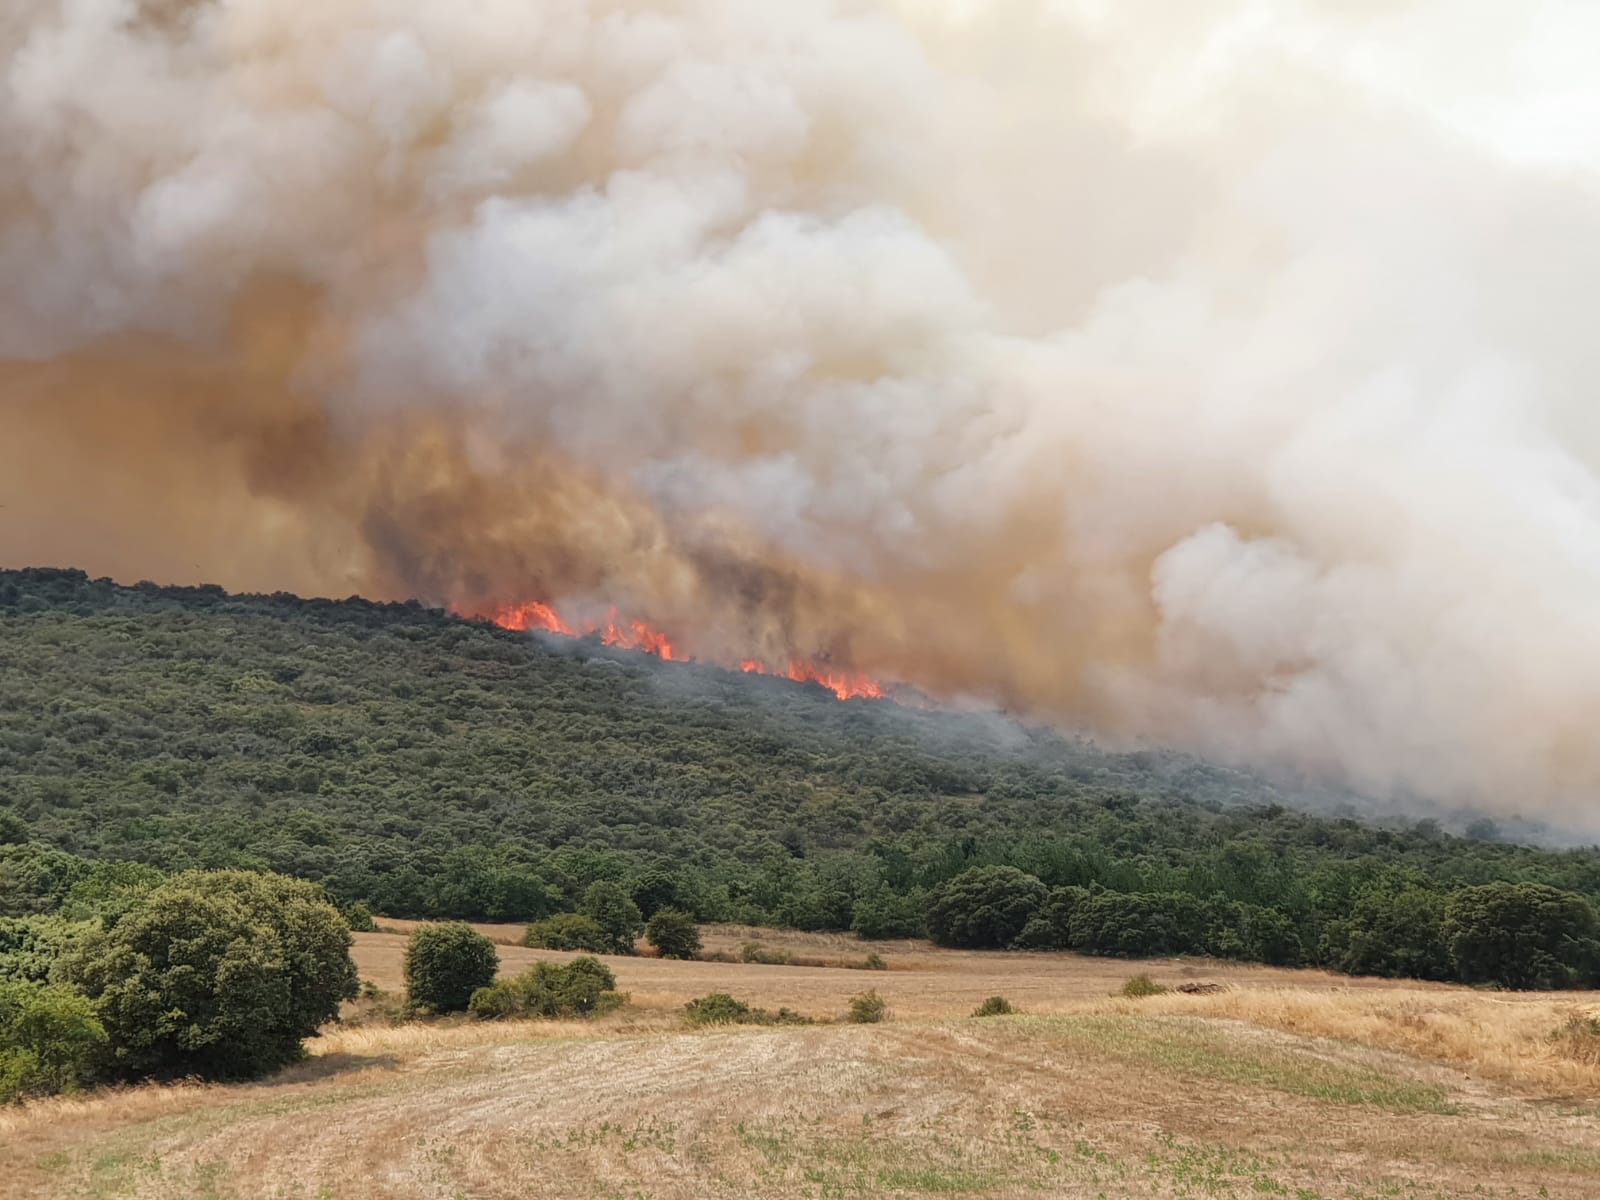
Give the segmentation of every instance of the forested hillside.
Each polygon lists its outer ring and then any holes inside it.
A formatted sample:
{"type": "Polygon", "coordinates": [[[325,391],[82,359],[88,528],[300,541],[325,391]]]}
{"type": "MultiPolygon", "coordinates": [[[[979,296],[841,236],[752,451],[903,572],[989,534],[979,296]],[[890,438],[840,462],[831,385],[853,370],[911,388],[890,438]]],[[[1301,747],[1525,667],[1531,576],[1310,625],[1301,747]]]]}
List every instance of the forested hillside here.
{"type": "Polygon", "coordinates": [[[1445,903],[1462,888],[1497,881],[1540,884],[1600,900],[1600,853],[1541,850],[1444,834],[1432,822],[1372,824],[1297,810],[1295,795],[1252,776],[1155,753],[1118,754],[1002,721],[864,700],[841,702],[819,687],[517,634],[416,606],[229,595],[217,588],[122,587],[72,571],[0,572],[0,830],[0,916],[54,908],[97,859],[129,859],[161,868],[257,866],[323,883],[336,900],[396,915],[525,920],[576,907],[591,882],[624,882],[645,910],[680,905],[700,918],[897,934],[923,931],[968,944],[1066,945],[1102,953],[1201,952],[1437,977],[1456,977],[1446,945],[1445,903]],[[984,866],[1016,867],[1037,891],[1018,899],[1030,935],[1000,928],[976,938],[946,924],[953,878],[984,866]]]}

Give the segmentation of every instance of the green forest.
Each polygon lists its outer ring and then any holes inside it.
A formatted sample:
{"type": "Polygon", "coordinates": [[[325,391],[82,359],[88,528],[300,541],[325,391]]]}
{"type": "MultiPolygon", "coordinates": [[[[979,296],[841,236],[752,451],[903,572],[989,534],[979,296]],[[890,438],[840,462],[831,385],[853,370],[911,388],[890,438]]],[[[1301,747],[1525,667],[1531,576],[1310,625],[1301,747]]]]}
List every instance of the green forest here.
{"type": "Polygon", "coordinates": [[[1307,811],[1296,787],[1172,753],[1121,753],[1000,718],[837,699],[821,687],[510,632],[418,605],[231,595],[216,587],[123,586],[70,570],[0,571],[0,919],[0,959],[47,943],[49,914],[105,913],[129,882],[192,869],[247,868],[311,880],[348,913],[528,922],[578,910],[594,882],[618,883],[645,915],[681,908],[699,919],[933,938],[954,945],[1134,955],[1185,953],[1514,986],[1564,986],[1600,981],[1600,852],[1513,845],[1482,820],[1454,836],[1434,821],[1307,811]]]}

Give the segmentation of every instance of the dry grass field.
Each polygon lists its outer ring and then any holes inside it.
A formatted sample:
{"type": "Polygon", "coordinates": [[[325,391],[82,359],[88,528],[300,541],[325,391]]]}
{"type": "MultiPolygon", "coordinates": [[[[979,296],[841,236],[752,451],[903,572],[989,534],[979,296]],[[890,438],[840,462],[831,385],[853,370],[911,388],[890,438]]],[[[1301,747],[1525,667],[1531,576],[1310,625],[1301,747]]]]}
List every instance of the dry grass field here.
{"type": "MultiPolygon", "coordinates": [[[[17,1197],[510,1200],[525,1197],[645,1198],[923,1196],[1014,1198],[1285,1197],[1291,1200],[1440,1200],[1461,1197],[1591,1200],[1600,1195],[1600,1039],[1570,1017],[1600,1010],[1600,995],[1508,995],[1257,968],[1156,961],[1134,964],[1061,955],[963,954],[904,944],[717,928],[707,946],[731,957],[750,939],[815,962],[858,963],[876,949],[890,969],[609,959],[633,1005],[598,1023],[349,1025],[316,1040],[310,1061],[264,1084],[234,1087],[144,1087],[0,1113],[0,1196],[17,1197]],[[713,990],[831,1020],[869,986],[889,1001],[888,1024],[687,1030],[682,1003],[713,990]],[[1129,1000],[1111,995],[1140,970],[1162,983],[1217,982],[1226,990],[1129,1000]],[[971,1009],[997,992],[1013,1000],[1023,1015],[973,1020],[971,1009]]],[[[364,977],[397,988],[403,935],[360,935],[356,954],[364,977]]],[[[483,927],[499,941],[506,971],[551,954],[511,947],[521,928],[483,927]]]]}

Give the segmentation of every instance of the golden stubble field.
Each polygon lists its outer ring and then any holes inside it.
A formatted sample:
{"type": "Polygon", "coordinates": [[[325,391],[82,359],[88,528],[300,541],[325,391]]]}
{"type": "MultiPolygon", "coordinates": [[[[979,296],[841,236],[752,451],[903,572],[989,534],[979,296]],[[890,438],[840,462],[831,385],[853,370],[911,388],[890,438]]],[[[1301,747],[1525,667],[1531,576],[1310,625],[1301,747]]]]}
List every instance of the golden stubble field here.
{"type": "MultiPolygon", "coordinates": [[[[0,1113],[0,1194],[7,1197],[406,1198],[616,1197],[620,1198],[932,1196],[1033,1197],[1287,1197],[1293,1200],[1442,1200],[1455,1197],[1600,1198],[1600,1055],[1584,1036],[1556,1036],[1575,1014],[1600,1013],[1600,995],[1511,995],[1218,964],[948,952],[921,945],[721,928],[708,930],[707,948],[733,956],[748,939],[820,962],[857,962],[876,949],[889,971],[610,958],[631,1007],[600,1022],[336,1027],[314,1043],[311,1061],[263,1084],[233,1087],[145,1087],[0,1113]],[[888,1024],[687,1030],[682,1003],[712,990],[826,1019],[841,1016],[850,996],[871,987],[889,1000],[888,1024]],[[1218,982],[1224,992],[1127,1000],[1110,995],[1139,970],[1163,983],[1218,982]],[[967,1014],[988,995],[1005,994],[1024,1015],[977,1020],[967,1014]]],[[[357,938],[362,977],[398,988],[404,926],[357,938]]],[[[511,973],[552,954],[514,947],[520,927],[487,927],[511,973]]]]}

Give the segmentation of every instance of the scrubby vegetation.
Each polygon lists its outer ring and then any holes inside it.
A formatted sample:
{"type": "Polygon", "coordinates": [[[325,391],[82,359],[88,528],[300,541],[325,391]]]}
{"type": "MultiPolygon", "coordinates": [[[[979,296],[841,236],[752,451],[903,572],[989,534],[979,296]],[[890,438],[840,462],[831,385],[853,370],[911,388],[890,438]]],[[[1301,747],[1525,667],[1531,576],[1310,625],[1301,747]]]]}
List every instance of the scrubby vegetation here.
{"type": "Polygon", "coordinates": [[[594,953],[608,953],[612,941],[593,918],[583,913],[563,913],[529,924],[521,943],[526,947],[568,951],[586,951],[594,953]]]}
{"type": "Polygon", "coordinates": [[[543,962],[537,963],[523,974],[482,987],[472,994],[469,1007],[472,1014],[481,1019],[529,1018],[587,1018],[613,1011],[627,1001],[617,990],[614,974],[596,958],[584,956],[564,965],[543,962]]]}
{"type": "Polygon", "coordinates": [[[1140,973],[1129,978],[1120,990],[1120,995],[1125,998],[1137,999],[1166,993],[1169,989],[1153,980],[1148,973],[1140,973]]]}
{"type": "Polygon", "coordinates": [[[799,1025],[814,1024],[813,1020],[785,1007],[780,1008],[775,1012],[753,1006],[726,993],[718,992],[699,997],[688,1002],[685,1006],[688,1023],[695,1027],[732,1024],[749,1025],[799,1025]]]}
{"type": "MultiPolygon", "coordinates": [[[[1485,820],[1451,836],[1433,822],[1308,814],[1303,789],[1153,751],[1123,754],[1005,722],[835,698],[819,687],[612,652],[589,641],[547,642],[411,605],[230,595],[216,588],[121,587],[68,570],[0,573],[0,918],[80,915],[136,906],[162,872],[224,867],[273,870],[321,884],[343,910],[404,917],[535,922],[582,911],[602,932],[577,949],[628,951],[641,923],[672,913],[657,932],[711,920],[898,937],[929,933],[950,945],[1076,950],[1107,955],[1195,954],[1524,987],[1595,981],[1593,905],[1600,896],[1600,853],[1515,846],[1485,820]],[[1492,905],[1476,889],[1492,885],[1546,889],[1492,905]],[[1495,938],[1511,930],[1526,953],[1495,954],[1495,938]]],[[[37,977],[60,928],[0,926],[0,977],[37,977]]]]}
{"type": "Polygon", "coordinates": [[[887,1019],[889,1014],[887,1003],[876,990],[870,990],[850,998],[848,1014],[850,1022],[857,1024],[870,1024],[879,1023],[887,1019]]]}
{"type": "Polygon", "coordinates": [[[975,1018],[984,1018],[996,1016],[1014,1015],[1017,1011],[1010,1001],[1004,996],[996,995],[987,998],[972,1014],[975,1018]]]}

